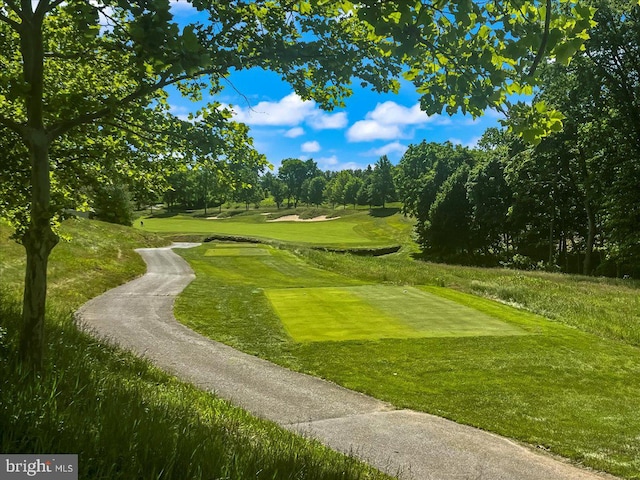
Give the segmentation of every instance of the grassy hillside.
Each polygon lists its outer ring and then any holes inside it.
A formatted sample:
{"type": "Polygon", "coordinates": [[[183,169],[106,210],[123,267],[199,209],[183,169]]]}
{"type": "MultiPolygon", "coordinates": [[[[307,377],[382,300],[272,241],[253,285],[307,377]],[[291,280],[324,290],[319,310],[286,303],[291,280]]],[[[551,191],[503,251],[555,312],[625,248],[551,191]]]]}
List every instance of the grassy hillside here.
{"type": "Polygon", "coordinates": [[[303,479],[388,478],[369,467],[281,429],[272,423],[259,420],[210,394],[178,381],[132,355],[104,344],[77,330],[69,314],[83,302],[105,290],[143,272],[144,264],[131,248],[163,244],[164,240],[132,229],[83,220],[65,222],[62,233],[71,239],[56,247],[52,256],[49,311],[47,321],[47,359],[44,371],[36,376],[24,372],[16,361],[17,333],[19,326],[19,297],[24,260],[21,247],[8,241],[9,229],[0,224],[0,274],[3,284],[0,294],[0,451],[7,453],[79,453],[79,478],[104,479],[206,479],[217,478],[250,479],[303,479]]]}
{"type": "MultiPolygon", "coordinates": [[[[134,252],[135,248],[168,245],[167,241],[153,234],[132,229],[127,227],[82,219],[67,220],[62,226],[60,243],[52,251],[49,268],[49,306],[72,312],[88,299],[122,283],[124,279],[132,278],[145,272],[146,268],[140,256],[134,252]]],[[[0,277],[4,286],[16,294],[22,292],[24,271],[26,261],[23,247],[9,239],[12,232],[8,226],[0,221],[0,243],[2,253],[0,257],[0,277]]]]}
{"type": "Polygon", "coordinates": [[[254,246],[212,244],[180,252],[192,265],[198,277],[176,301],[176,316],[188,326],[215,339],[289,367],[316,375],[393,403],[399,407],[425,411],[511,437],[564,456],[580,464],[628,478],[640,478],[640,446],[637,441],[640,424],[640,352],[637,346],[640,317],[638,284],[628,282],[546,274],[437,265],[414,261],[408,255],[368,258],[298,249],[293,252],[254,246]],[[424,320],[446,304],[412,293],[418,289],[459,306],[459,310],[446,312],[445,319],[424,320]]]}

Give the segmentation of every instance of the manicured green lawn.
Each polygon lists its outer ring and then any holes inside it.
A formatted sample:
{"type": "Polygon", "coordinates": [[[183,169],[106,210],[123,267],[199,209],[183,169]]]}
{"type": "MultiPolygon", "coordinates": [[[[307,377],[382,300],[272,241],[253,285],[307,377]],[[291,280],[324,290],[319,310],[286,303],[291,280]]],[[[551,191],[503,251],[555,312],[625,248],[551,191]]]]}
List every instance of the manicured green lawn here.
{"type": "Polygon", "coordinates": [[[344,275],[334,273],[311,266],[288,251],[265,245],[239,247],[237,243],[229,244],[213,242],[198,247],[179,252],[208,277],[217,279],[220,286],[243,286],[261,289],[279,287],[318,287],[338,285],[360,285],[364,283],[350,278],[344,275]],[[259,255],[251,254],[244,254],[243,251],[251,253],[258,250],[268,253],[259,255]],[[209,252],[222,252],[214,255],[209,252]],[[230,250],[231,255],[224,254],[230,250]]]}
{"type": "MultiPolygon", "coordinates": [[[[374,259],[315,252],[298,255],[274,248],[269,256],[206,257],[205,252],[212,247],[208,245],[179,253],[189,260],[198,277],[176,301],[176,316],[185,324],[205,335],[288,367],[337,382],[342,385],[393,403],[397,407],[421,410],[469,424],[547,449],[581,464],[628,478],[640,478],[640,349],[620,341],[603,338],[564,324],[560,313],[552,320],[496,302],[451,289],[423,286],[443,284],[467,289],[466,285],[488,284],[494,273],[480,269],[449,268],[423,264],[401,256],[374,259]],[[405,338],[352,338],[356,332],[366,332],[366,320],[373,319],[369,334],[390,326],[383,323],[400,310],[410,327],[445,330],[454,327],[476,329],[474,335],[412,337],[404,331],[405,338]],[[328,293],[344,297],[344,307],[357,313],[363,306],[374,309],[380,317],[360,315],[328,314],[323,326],[313,326],[313,316],[320,316],[320,304],[330,302],[328,293]],[[439,312],[420,307],[420,302],[432,303],[435,295],[443,309],[441,323],[429,318],[439,312]],[[281,309],[291,300],[298,305],[298,313],[281,309]],[[348,323],[352,331],[339,331],[339,325],[348,323]],[[312,302],[304,302],[304,292],[315,297],[312,302]],[[334,336],[327,335],[331,321],[335,327],[334,336]],[[456,308],[468,314],[451,317],[456,308]],[[496,334],[485,334],[492,328],[497,328],[496,334]],[[324,263],[335,271],[319,268],[324,263]],[[413,296],[405,300],[404,289],[413,296]],[[272,296],[282,295],[273,305],[272,296]]],[[[551,276],[530,277],[513,271],[514,278],[503,286],[535,289],[519,299],[542,296],[556,284],[551,276]]],[[[607,293],[624,297],[626,290],[604,283],[593,307],[597,309],[607,293]]],[[[581,285],[595,292],[598,282],[582,283],[574,290],[579,293],[581,285]]],[[[576,296],[568,305],[586,305],[589,301],[576,296]]],[[[568,307],[555,307],[552,302],[545,306],[557,313],[568,307]]],[[[557,289],[570,289],[569,279],[557,289]]]]}
{"type": "Polygon", "coordinates": [[[328,254],[304,249],[300,254],[313,265],[337,273],[342,273],[366,282],[385,281],[402,284],[417,285],[438,285],[496,300],[597,335],[640,347],[640,281],[636,280],[581,276],[540,272],[527,272],[505,269],[492,269],[441,264],[411,260],[401,255],[393,255],[382,258],[374,258],[351,255],[328,254]]]}
{"type": "Polygon", "coordinates": [[[501,335],[525,334],[523,330],[460,304],[415,288],[384,285],[369,285],[356,287],[330,287],[308,288],[266,289],[265,293],[290,336],[297,342],[361,340],[379,340],[385,338],[408,338],[454,336],[501,335]]]}
{"type": "MultiPolygon", "coordinates": [[[[299,244],[335,247],[363,247],[386,246],[400,243],[399,239],[407,239],[413,223],[398,214],[381,217],[370,215],[365,210],[334,220],[319,222],[267,222],[267,217],[258,213],[217,220],[210,220],[181,215],[163,218],[144,218],[144,230],[161,233],[197,234],[208,235],[217,234],[241,236],[262,239],[272,239],[299,244]]],[[[138,223],[135,228],[141,228],[138,223]]]]}

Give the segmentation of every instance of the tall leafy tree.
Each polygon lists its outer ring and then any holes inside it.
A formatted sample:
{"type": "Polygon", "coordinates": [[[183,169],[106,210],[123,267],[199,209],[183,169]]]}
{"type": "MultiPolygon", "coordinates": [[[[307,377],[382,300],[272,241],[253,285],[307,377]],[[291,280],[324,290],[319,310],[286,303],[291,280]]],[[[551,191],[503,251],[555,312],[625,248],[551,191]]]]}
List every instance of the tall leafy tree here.
{"type": "Polygon", "coordinates": [[[245,210],[249,210],[251,204],[258,206],[264,198],[264,192],[261,187],[259,181],[258,173],[247,169],[242,172],[242,182],[234,189],[233,196],[234,200],[245,204],[245,210]]]}
{"type": "Polygon", "coordinates": [[[396,192],[393,174],[393,166],[386,155],[383,155],[376,163],[372,173],[371,186],[371,195],[373,204],[380,205],[384,208],[387,201],[393,200],[396,192]]]}
{"type": "Polygon", "coordinates": [[[449,142],[442,144],[423,142],[417,145],[410,145],[398,164],[396,175],[399,197],[403,204],[404,213],[414,216],[416,220],[416,231],[418,242],[424,246],[428,243],[425,237],[425,233],[429,227],[431,207],[435,201],[440,190],[449,177],[463,165],[472,165],[473,157],[469,150],[458,145],[455,146],[449,142]]]}
{"type": "Polygon", "coordinates": [[[312,160],[303,161],[299,159],[291,158],[282,160],[278,173],[278,177],[286,184],[287,188],[289,203],[293,202],[294,207],[297,207],[298,203],[302,198],[304,189],[303,188],[304,182],[314,177],[319,172],[316,163],[312,160]]]}
{"type": "Polygon", "coordinates": [[[345,184],[344,199],[345,203],[353,204],[354,210],[358,202],[358,197],[359,193],[363,186],[364,182],[358,176],[354,176],[345,184]]]}
{"type": "Polygon", "coordinates": [[[466,185],[469,173],[469,165],[463,165],[446,180],[439,191],[430,209],[428,222],[424,223],[419,230],[422,245],[424,249],[440,255],[448,255],[472,252],[471,231],[471,205],[468,198],[466,185]]]}
{"type": "Polygon", "coordinates": [[[640,7],[633,2],[598,0],[592,3],[598,7],[596,17],[598,24],[593,27],[584,48],[568,66],[552,64],[545,67],[542,77],[542,88],[537,98],[555,107],[565,115],[564,130],[543,141],[533,154],[539,164],[547,164],[556,185],[564,171],[569,178],[565,190],[571,189],[571,201],[576,207],[570,218],[577,218],[582,222],[568,233],[569,239],[584,238],[583,244],[576,247],[584,253],[583,272],[590,275],[595,270],[594,251],[597,242],[600,250],[616,261],[640,264],[640,239],[637,233],[640,229],[639,217],[640,207],[635,194],[640,186],[640,101],[640,68],[637,61],[640,50],[640,7]]]}
{"type": "Polygon", "coordinates": [[[510,244],[511,231],[509,223],[509,209],[512,205],[513,195],[504,175],[504,166],[506,159],[501,157],[495,152],[483,152],[479,157],[479,162],[469,173],[467,184],[467,196],[471,206],[472,222],[472,243],[474,247],[483,250],[487,253],[492,252],[498,252],[503,249],[507,250],[510,244]]]}
{"type": "MultiPolygon", "coordinates": [[[[626,264],[636,272],[640,271],[640,174],[640,63],[640,5],[632,1],[597,0],[593,3],[597,8],[596,17],[597,23],[582,55],[588,59],[591,73],[601,82],[603,95],[608,106],[605,125],[596,123],[593,134],[589,136],[596,144],[607,138],[607,148],[600,176],[604,181],[606,196],[602,216],[607,255],[619,265],[626,264]],[[603,127],[607,129],[602,136],[603,127]]],[[[594,190],[595,185],[585,185],[594,190]]]]}
{"type": "Polygon", "coordinates": [[[327,182],[324,176],[316,176],[308,181],[306,198],[309,203],[318,207],[323,203],[325,194],[325,189],[327,185],[327,182]]]}
{"type": "Polygon", "coordinates": [[[270,193],[279,210],[283,202],[286,197],[287,190],[286,185],[282,180],[275,176],[271,172],[267,172],[261,179],[262,188],[270,193]]]}
{"type": "Polygon", "coordinates": [[[341,205],[346,206],[347,202],[345,194],[346,192],[346,186],[349,181],[353,179],[353,174],[347,170],[342,170],[335,175],[327,185],[327,194],[328,200],[332,203],[335,209],[335,205],[341,205]]]}
{"type": "MultiPolygon", "coordinates": [[[[26,209],[14,208],[11,214],[27,254],[21,342],[21,356],[36,365],[42,362],[47,261],[58,240],[52,223],[64,210],[56,195],[57,186],[73,190],[69,169],[52,170],[54,155],[64,141],[78,146],[87,144],[92,128],[94,137],[104,135],[104,129],[147,131],[145,121],[133,121],[148,113],[152,105],[163,107],[162,89],[174,84],[187,96],[200,100],[202,87],[216,95],[230,69],[266,68],[277,72],[305,98],[314,98],[324,107],[343,104],[353,74],[374,87],[397,89],[399,83],[387,81],[408,64],[407,78],[417,85],[424,109],[432,114],[446,107],[450,113],[459,108],[479,115],[485,107],[504,104],[508,92],[527,92],[526,80],[532,78],[545,51],[562,61],[580,46],[592,11],[576,6],[571,15],[555,13],[551,1],[442,2],[398,1],[327,2],[323,0],[293,2],[272,0],[192,2],[207,21],[180,26],[173,22],[169,0],[155,0],[151,2],[58,0],[20,1],[0,0],[0,100],[0,125],[22,142],[23,154],[12,158],[8,176],[28,171],[30,203],[26,209]]],[[[203,111],[204,118],[220,115],[217,104],[203,111]]],[[[564,2],[566,12],[573,4],[564,2]]]]}

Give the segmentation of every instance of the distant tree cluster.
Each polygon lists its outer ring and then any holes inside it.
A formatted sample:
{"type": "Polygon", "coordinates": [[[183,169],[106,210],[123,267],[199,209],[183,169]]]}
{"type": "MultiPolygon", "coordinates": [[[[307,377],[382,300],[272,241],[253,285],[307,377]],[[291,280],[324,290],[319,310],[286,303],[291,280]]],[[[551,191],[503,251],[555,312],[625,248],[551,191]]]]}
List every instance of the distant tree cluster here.
{"type": "Polygon", "coordinates": [[[252,169],[245,161],[229,176],[221,177],[218,167],[212,171],[202,166],[175,172],[167,177],[169,187],[164,194],[164,200],[169,210],[204,209],[205,215],[210,206],[221,208],[223,204],[232,202],[243,203],[247,209],[252,205],[258,207],[267,197],[271,197],[277,208],[296,208],[301,204],[318,207],[326,204],[333,208],[363,205],[385,207],[387,203],[397,200],[394,176],[396,169],[384,155],[375,164],[364,169],[333,171],[321,171],[312,159],[305,161],[293,158],[283,159],[276,175],[270,172],[261,175],[263,168],[261,163],[255,164],[252,169]]]}
{"type": "Polygon", "coordinates": [[[277,176],[269,173],[262,177],[262,186],[267,194],[271,194],[278,208],[282,207],[286,199],[288,208],[297,207],[300,202],[308,206],[314,206],[318,207],[324,204],[328,204],[335,208],[339,206],[345,208],[349,205],[355,207],[359,205],[378,206],[384,207],[387,202],[396,200],[395,187],[393,175],[394,167],[385,155],[378,160],[373,169],[370,165],[365,169],[330,171],[322,172],[312,159],[304,161],[292,158],[283,160],[277,176]]]}
{"type": "Polygon", "coordinates": [[[264,198],[264,192],[261,186],[260,175],[264,169],[263,156],[252,150],[245,150],[233,152],[216,161],[207,161],[203,159],[195,164],[194,168],[188,168],[176,171],[167,177],[168,187],[164,193],[163,198],[169,210],[180,210],[203,209],[206,215],[211,207],[221,209],[226,202],[236,202],[244,205],[247,210],[253,205],[259,205],[264,198]]]}

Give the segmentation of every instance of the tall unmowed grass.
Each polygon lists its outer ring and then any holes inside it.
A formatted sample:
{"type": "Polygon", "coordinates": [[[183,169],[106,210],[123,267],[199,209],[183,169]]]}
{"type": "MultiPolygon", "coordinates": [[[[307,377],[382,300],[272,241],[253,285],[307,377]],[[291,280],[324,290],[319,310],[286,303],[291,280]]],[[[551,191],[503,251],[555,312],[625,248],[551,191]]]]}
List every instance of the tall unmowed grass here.
{"type": "Polygon", "coordinates": [[[130,251],[132,247],[163,243],[155,238],[92,222],[79,222],[64,227],[78,241],[62,244],[52,262],[52,298],[47,312],[46,361],[43,370],[36,374],[25,370],[17,359],[18,332],[20,324],[19,280],[20,248],[7,242],[7,227],[2,227],[0,242],[4,254],[0,259],[5,286],[0,290],[0,451],[4,453],[75,453],[79,455],[79,478],[104,479],[353,479],[389,478],[350,457],[344,456],[280,428],[276,424],[258,419],[211,394],[179,381],[131,354],[96,339],[76,327],[71,312],[84,301],[105,289],[143,272],[145,267],[130,251]]]}

